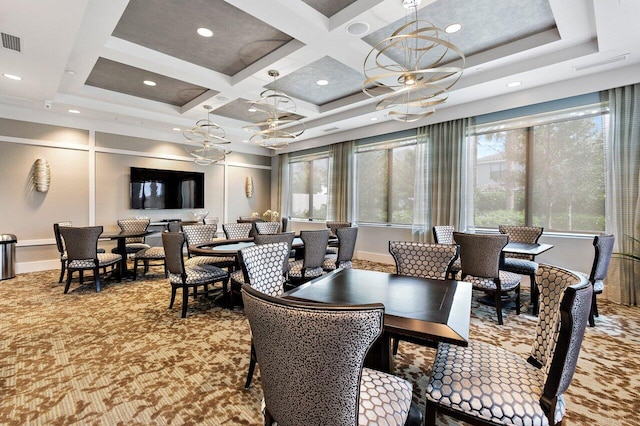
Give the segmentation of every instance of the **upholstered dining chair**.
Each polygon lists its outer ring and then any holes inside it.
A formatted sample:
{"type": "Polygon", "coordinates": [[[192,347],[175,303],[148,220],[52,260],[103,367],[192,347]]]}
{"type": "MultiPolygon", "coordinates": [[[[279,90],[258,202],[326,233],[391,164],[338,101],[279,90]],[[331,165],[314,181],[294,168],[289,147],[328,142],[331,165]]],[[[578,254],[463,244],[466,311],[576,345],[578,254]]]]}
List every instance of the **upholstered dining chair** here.
{"type": "Polygon", "coordinates": [[[384,311],[383,304],[341,306],[303,303],[267,295],[245,284],[242,289],[246,315],[249,321],[257,359],[260,365],[264,400],[264,425],[271,425],[275,422],[292,426],[311,425],[403,425],[408,418],[412,396],[412,384],[398,377],[363,367],[365,357],[372,344],[382,332],[384,311]]]}
{"type": "MultiPolygon", "coordinates": [[[[142,232],[146,231],[150,223],[150,219],[141,219],[134,218],[130,219],[121,219],[116,221],[122,232],[142,232]]],[[[132,254],[144,249],[150,248],[151,246],[145,243],[145,237],[133,237],[125,239],[126,254],[132,254]]],[[[117,248],[113,248],[111,253],[118,253],[117,248]]]]}
{"type": "Polygon", "coordinates": [[[255,228],[258,234],[276,234],[280,232],[281,224],[278,220],[278,222],[255,222],[255,228]]]}
{"type": "Polygon", "coordinates": [[[615,239],[614,235],[606,234],[601,234],[594,237],[593,243],[595,251],[594,259],[591,271],[589,275],[585,274],[588,278],[593,287],[593,291],[591,307],[589,318],[589,326],[595,327],[595,317],[599,317],[597,306],[596,295],[602,293],[604,288],[604,280],[606,277],[613,251],[615,239]]]}
{"type": "Polygon", "coordinates": [[[163,265],[165,279],[168,278],[168,272],[166,266],[164,248],[155,246],[147,249],[140,250],[133,255],[134,260],[133,275],[133,281],[137,280],[137,273],[140,262],[143,266],[143,276],[149,271],[149,266],[154,265],[163,265]]]}
{"type": "MultiPolygon", "coordinates": [[[[450,267],[453,262],[458,256],[459,249],[458,245],[452,244],[431,244],[418,242],[398,241],[389,241],[389,251],[394,259],[396,266],[396,273],[400,275],[434,279],[445,280],[449,277],[450,267]]],[[[422,345],[433,346],[434,342],[415,339],[393,337],[393,355],[397,354],[400,340],[407,340],[422,345]]]]}
{"type": "Polygon", "coordinates": [[[326,222],[326,226],[330,231],[330,236],[335,237],[337,236],[336,231],[337,229],[342,228],[347,228],[352,226],[352,223],[348,221],[328,221],[326,222]]]}
{"type": "Polygon", "coordinates": [[[499,325],[503,325],[502,302],[502,296],[514,291],[516,314],[520,315],[520,275],[500,270],[500,261],[502,254],[502,250],[508,241],[508,236],[503,235],[470,234],[456,232],[453,237],[460,248],[460,254],[462,269],[462,280],[472,283],[474,289],[483,291],[494,296],[494,301],[499,325]]]}
{"type": "MultiPolygon", "coordinates": [[[[58,283],[62,283],[66,270],[67,256],[65,243],[59,231],[60,227],[68,226],[73,226],[71,221],[65,221],[59,222],[53,224],[54,235],[56,243],[56,246],[59,252],[61,265],[61,269],[58,283]]],[[[98,248],[97,251],[99,253],[105,253],[105,250],[102,248],[98,248]]]]}
{"type": "MultiPolygon", "coordinates": [[[[438,225],[432,227],[432,231],[434,242],[437,244],[456,244],[453,235],[455,231],[454,226],[446,225],[438,225]]],[[[449,278],[454,279],[456,278],[462,269],[461,263],[460,256],[458,256],[451,265],[449,273],[449,278]]]]}
{"type": "Polygon", "coordinates": [[[227,223],[222,225],[225,236],[228,239],[245,239],[249,238],[253,226],[253,222],[243,222],[241,223],[227,223]]]}
{"type": "MultiPolygon", "coordinates": [[[[535,278],[538,266],[533,255],[529,255],[513,253],[508,253],[504,255],[504,262],[502,269],[506,271],[522,275],[527,275],[530,280],[530,294],[533,314],[537,314],[538,310],[538,300],[537,287],[535,283],[535,278]]],[[[499,232],[509,236],[509,242],[536,244],[543,232],[543,227],[499,225],[499,232]]]]}
{"type": "Polygon", "coordinates": [[[235,256],[200,256],[193,253],[191,249],[198,244],[203,244],[211,242],[216,238],[217,232],[217,225],[211,224],[195,224],[191,225],[182,225],[182,231],[186,236],[188,258],[185,262],[185,266],[194,266],[207,264],[216,266],[220,268],[225,268],[230,272],[236,269],[236,260],[235,256]]]}
{"type": "Polygon", "coordinates": [[[99,253],[97,247],[98,239],[103,230],[103,226],[78,227],[64,226],[59,228],[60,233],[65,242],[65,246],[67,255],[67,278],[64,293],[66,294],[69,290],[74,272],[79,272],[79,279],[81,286],[84,280],[83,271],[88,270],[92,270],[97,293],[101,291],[100,270],[110,266],[116,268],[118,283],[121,279],[120,263],[122,255],[111,253],[99,253]]]}
{"type": "MultiPolygon", "coordinates": [[[[286,242],[277,242],[258,245],[242,249],[239,254],[239,259],[244,276],[242,285],[247,284],[253,288],[260,292],[274,297],[278,297],[282,295],[284,291],[285,273],[284,264],[287,260],[289,255],[290,245],[286,242]]],[[[256,364],[255,350],[252,342],[251,348],[250,361],[247,377],[245,383],[245,390],[250,387],[256,364]]]]}
{"type": "Polygon", "coordinates": [[[589,314],[592,289],[588,282],[578,274],[554,266],[540,264],[536,278],[540,296],[540,310],[531,352],[527,360],[518,355],[492,344],[472,340],[466,348],[445,343],[439,344],[426,389],[426,425],[435,425],[436,416],[438,412],[475,425],[552,425],[561,424],[566,408],[563,395],[569,386],[575,370],[589,314]]]}
{"type": "Polygon", "coordinates": [[[192,288],[194,299],[198,296],[198,286],[203,286],[205,295],[209,294],[208,284],[222,283],[222,291],[224,297],[228,297],[228,286],[229,274],[222,269],[212,265],[202,265],[186,266],[184,262],[183,252],[186,244],[186,240],[183,233],[163,232],[162,237],[163,245],[166,257],[165,261],[169,274],[169,280],[172,290],[169,308],[172,309],[178,287],[182,289],[182,309],[181,318],[186,317],[188,303],[189,289],[192,288]]]}
{"type": "Polygon", "coordinates": [[[322,266],[325,271],[332,271],[338,268],[352,268],[352,260],[354,253],[358,231],[357,227],[336,228],[336,232],[338,240],[338,249],[337,254],[326,254],[322,266]]]}
{"type": "Polygon", "coordinates": [[[322,268],[326,253],[326,249],[329,237],[329,229],[325,230],[304,230],[300,232],[300,237],[304,244],[304,258],[300,260],[296,260],[289,263],[289,276],[288,285],[292,286],[296,286],[320,276],[325,272],[322,268]]]}

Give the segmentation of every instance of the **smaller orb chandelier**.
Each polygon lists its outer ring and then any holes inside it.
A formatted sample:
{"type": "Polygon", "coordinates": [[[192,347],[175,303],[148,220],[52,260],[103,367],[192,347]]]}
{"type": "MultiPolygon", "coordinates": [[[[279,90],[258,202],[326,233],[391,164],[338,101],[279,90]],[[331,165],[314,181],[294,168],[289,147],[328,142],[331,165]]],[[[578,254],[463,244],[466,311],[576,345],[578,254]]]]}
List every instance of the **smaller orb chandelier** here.
{"type": "MultiPolygon", "coordinates": [[[[250,125],[242,127],[253,134],[250,139],[251,142],[255,143],[267,148],[278,150],[288,146],[290,142],[295,140],[305,132],[304,124],[300,122],[299,117],[295,112],[296,108],[295,102],[283,92],[273,89],[267,89],[260,94],[260,99],[250,102],[251,106],[250,110],[258,121],[250,125]]],[[[271,70],[267,73],[273,78],[275,87],[275,80],[279,76],[279,72],[275,70],[271,70]]]]}
{"type": "Polygon", "coordinates": [[[204,109],[207,110],[207,118],[197,121],[193,128],[183,131],[183,135],[186,140],[182,147],[194,158],[194,162],[199,165],[210,165],[225,160],[226,156],[231,152],[223,150],[219,145],[229,144],[231,141],[227,139],[225,132],[221,127],[210,120],[211,105],[204,105],[204,109]]]}
{"type": "Polygon", "coordinates": [[[403,25],[390,36],[380,41],[370,52],[365,59],[364,64],[365,81],[362,85],[363,92],[371,97],[380,99],[376,106],[377,110],[389,110],[388,116],[398,121],[413,122],[424,118],[435,112],[434,106],[445,102],[448,96],[448,92],[458,81],[462,75],[465,58],[463,52],[449,41],[445,31],[426,21],[418,19],[418,10],[421,0],[402,0],[402,5],[407,9],[413,9],[414,20],[403,25]],[[460,66],[442,64],[445,57],[449,64],[458,58],[461,62],[460,66]],[[450,51],[457,57],[451,58],[450,51]]]}

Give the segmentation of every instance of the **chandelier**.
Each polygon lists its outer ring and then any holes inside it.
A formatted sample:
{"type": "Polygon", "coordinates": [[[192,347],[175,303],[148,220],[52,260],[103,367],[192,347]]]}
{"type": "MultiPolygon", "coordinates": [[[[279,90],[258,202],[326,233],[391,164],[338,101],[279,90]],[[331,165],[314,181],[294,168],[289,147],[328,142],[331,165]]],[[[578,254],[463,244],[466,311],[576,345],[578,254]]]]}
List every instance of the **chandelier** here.
{"type": "MultiPolygon", "coordinates": [[[[251,106],[249,110],[258,121],[250,125],[244,126],[244,129],[253,133],[249,141],[271,149],[278,150],[285,147],[304,133],[304,124],[299,121],[300,116],[295,114],[296,106],[295,102],[283,92],[273,89],[267,89],[260,94],[260,99],[250,102],[251,106]]],[[[275,79],[279,76],[279,72],[275,70],[269,70],[267,74],[273,78],[275,88],[275,79]]]]}
{"type": "Polygon", "coordinates": [[[402,0],[402,5],[407,9],[413,9],[413,20],[401,26],[389,37],[378,42],[365,58],[364,65],[365,82],[361,85],[363,92],[371,97],[380,99],[376,105],[377,110],[389,110],[388,116],[393,119],[405,122],[413,122],[424,118],[435,112],[434,106],[445,102],[448,96],[448,92],[458,81],[462,75],[465,58],[463,52],[449,41],[445,31],[426,21],[419,20],[417,10],[422,0],[402,0]],[[449,65],[455,60],[460,60],[460,66],[449,65]],[[446,58],[447,64],[442,64],[446,58]]]}
{"type": "Polygon", "coordinates": [[[182,147],[193,157],[196,164],[203,165],[210,165],[225,160],[226,156],[229,152],[222,149],[219,145],[229,144],[231,141],[227,139],[225,132],[221,127],[210,120],[210,114],[212,109],[212,105],[204,105],[204,109],[207,110],[207,118],[197,121],[193,128],[183,131],[183,135],[186,140],[182,147]]]}

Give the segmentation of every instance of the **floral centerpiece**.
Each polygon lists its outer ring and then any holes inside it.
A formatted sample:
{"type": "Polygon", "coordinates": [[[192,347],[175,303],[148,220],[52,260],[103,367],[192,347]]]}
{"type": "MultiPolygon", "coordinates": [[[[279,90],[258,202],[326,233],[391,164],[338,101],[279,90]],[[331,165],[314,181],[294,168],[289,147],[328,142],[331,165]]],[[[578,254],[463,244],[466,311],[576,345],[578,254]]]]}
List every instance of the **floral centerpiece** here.
{"type": "Polygon", "coordinates": [[[278,221],[280,216],[278,211],[273,211],[269,209],[269,210],[265,211],[261,216],[258,212],[252,212],[252,217],[257,218],[262,217],[263,220],[269,222],[273,222],[278,221]]]}

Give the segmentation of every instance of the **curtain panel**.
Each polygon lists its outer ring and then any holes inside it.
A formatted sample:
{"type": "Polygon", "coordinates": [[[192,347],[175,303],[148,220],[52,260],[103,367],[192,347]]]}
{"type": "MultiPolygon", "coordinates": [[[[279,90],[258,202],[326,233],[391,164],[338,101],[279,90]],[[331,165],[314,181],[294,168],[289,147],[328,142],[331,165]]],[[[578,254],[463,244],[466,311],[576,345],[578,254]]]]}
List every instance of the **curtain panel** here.
{"type": "Polygon", "coordinates": [[[289,195],[290,191],[289,160],[289,153],[278,154],[278,177],[277,200],[277,205],[280,210],[280,217],[287,218],[290,216],[290,199],[289,195]]]}
{"type": "Polygon", "coordinates": [[[355,195],[353,188],[354,184],[354,157],[355,141],[349,141],[332,145],[330,152],[328,203],[327,220],[332,221],[348,221],[354,223],[354,215],[353,202],[355,195]]]}
{"type": "Polygon", "coordinates": [[[605,151],[605,186],[605,229],[616,237],[611,265],[604,291],[607,298],[618,303],[637,306],[640,293],[640,175],[640,83],[601,92],[602,101],[608,101],[610,116],[605,151]]]}

